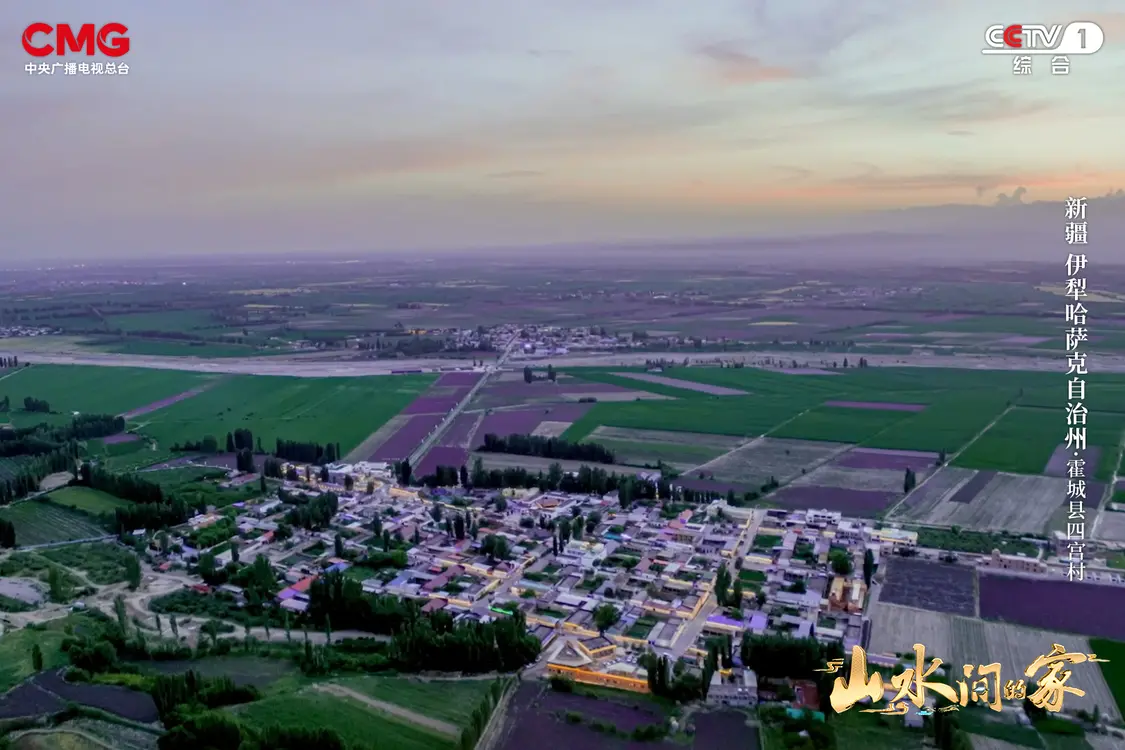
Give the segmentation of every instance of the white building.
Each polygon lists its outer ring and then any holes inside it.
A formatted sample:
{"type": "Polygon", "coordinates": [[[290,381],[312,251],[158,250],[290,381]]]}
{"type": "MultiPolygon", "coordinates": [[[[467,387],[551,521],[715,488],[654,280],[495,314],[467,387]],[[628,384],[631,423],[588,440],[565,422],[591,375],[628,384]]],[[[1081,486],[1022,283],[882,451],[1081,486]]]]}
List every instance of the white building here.
{"type": "Polygon", "coordinates": [[[736,678],[731,682],[723,683],[721,675],[717,672],[712,676],[711,683],[707,696],[707,703],[711,705],[721,705],[737,707],[748,707],[756,705],[758,701],[758,694],[756,674],[752,670],[744,669],[739,676],[737,672],[731,676],[736,678]]]}

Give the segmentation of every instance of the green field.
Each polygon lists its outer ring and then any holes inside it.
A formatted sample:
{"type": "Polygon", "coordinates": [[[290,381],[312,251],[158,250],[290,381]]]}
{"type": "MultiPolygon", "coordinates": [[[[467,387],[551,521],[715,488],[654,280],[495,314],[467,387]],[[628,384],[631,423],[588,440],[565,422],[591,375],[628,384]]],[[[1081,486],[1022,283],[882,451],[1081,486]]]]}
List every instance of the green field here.
{"type": "Polygon", "coordinates": [[[867,447],[915,450],[952,453],[970,441],[1007,408],[1007,399],[1000,393],[958,391],[944,395],[925,411],[913,415],[891,427],[864,443],[867,447]]]}
{"type": "Polygon", "coordinates": [[[78,545],[70,545],[42,550],[38,552],[40,556],[66,567],[83,571],[92,583],[100,585],[108,585],[126,580],[126,562],[134,553],[112,542],[100,542],[78,545]]]}
{"type": "Polygon", "coordinates": [[[482,702],[492,684],[491,680],[447,680],[427,681],[402,677],[361,676],[336,680],[340,685],[377,700],[397,705],[425,716],[447,722],[462,728],[469,726],[473,712],[482,702]]]}
{"type": "Polygon", "coordinates": [[[913,415],[909,412],[886,410],[828,407],[819,407],[801,415],[769,433],[769,437],[813,440],[846,443],[862,443],[874,438],[879,434],[913,415]]]}
{"type": "Polygon", "coordinates": [[[107,493],[91,488],[74,486],[76,487],[66,487],[50,492],[47,496],[52,503],[96,515],[106,514],[111,515],[119,508],[129,507],[130,503],[107,493]]]}
{"type": "Polygon", "coordinates": [[[229,325],[214,317],[206,310],[192,310],[178,310],[111,315],[106,317],[106,326],[108,330],[118,330],[128,332],[142,331],[189,332],[203,329],[200,335],[206,335],[213,331],[215,335],[227,329],[229,325]]]}
{"type": "Polygon", "coordinates": [[[0,457],[0,480],[16,476],[20,470],[20,466],[28,460],[24,457],[0,457]]]}
{"type": "Polygon", "coordinates": [[[24,628],[5,633],[0,639],[0,693],[4,693],[32,674],[31,648],[35,644],[39,644],[44,658],[44,668],[49,669],[59,667],[67,663],[66,655],[61,652],[59,648],[65,636],[64,630],[68,625],[79,626],[86,620],[82,615],[72,614],[65,618],[48,621],[42,629],[24,628]]]}
{"type": "MultiPolygon", "coordinates": [[[[120,414],[190,390],[214,379],[214,375],[160,369],[57,365],[35,365],[21,371],[19,375],[0,381],[0,397],[9,396],[13,407],[21,403],[28,396],[48,401],[53,411],[68,414],[72,412],[107,414],[120,414]]],[[[38,418],[44,415],[28,415],[38,418]]]]}
{"type": "Polygon", "coordinates": [[[1120,712],[1125,716],[1125,643],[1101,638],[1089,638],[1091,648],[1099,657],[1108,661],[1099,663],[1105,680],[1113,695],[1120,712]]]}
{"type": "Polygon", "coordinates": [[[1042,472],[1054,451],[1065,437],[1066,427],[1064,414],[1061,409],[1052,410],[1025,408],[1016,408],[1009,411],[961,454],[954,462],[955,466],[977,469],[1003,471],[1026,474],[1038,474],[1042,472]]]}
{"type": "Polygon", "coordinates": [[[198,441],[208,434],[221,439],[227,432],[248,427],[269,451],[277,438],[321,442],[339,442],[344,454],[358,445],[428,387],[436,377],[432,375],[405,375],[346,378],[310,378],[255,376],[238,376],[229,378],[200,394],[139,418],[140,431],[158,440],[162,448],[187,441],[198,441]]]}
{"type": "Polygon", "coordinates": [[[111,533],[106,528],[99,525],[89,516],[50,502],[38,500],[27,500],[0,509],[0,517],[15,524],[18,547],[98,537],[111,533]]]}
{"type": "Polygon", "coordinates": [[[359,747],[379,746],[401,750],[452,750],[455,746],[454,740],[399,721],[371,710],[358,702],[312,691],[270,697],[235,708],[233,712],[249,725],[257,727],[276,726],[335,730],[346,743],[359,747]]]}

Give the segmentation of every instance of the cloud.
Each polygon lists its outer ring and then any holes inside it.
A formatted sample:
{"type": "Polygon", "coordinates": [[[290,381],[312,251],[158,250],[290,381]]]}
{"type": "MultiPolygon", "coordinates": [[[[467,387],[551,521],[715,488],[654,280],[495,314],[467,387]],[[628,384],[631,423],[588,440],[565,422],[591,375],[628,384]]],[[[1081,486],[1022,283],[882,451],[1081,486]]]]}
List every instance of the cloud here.
{"type": "Polygon", "coordinates": [[[522,179],[533,178],[543,176],[544,172],[533,170],[509,170],[511,171],[494,172],[487,176],[493,179],[522,179]]]}
{"type": "Polygon", "coordinates": [[[788,80],[797,76],[792,68],[765,64],[762,60],[743,51],[738,44],[730,41],[708,43],[697,48],[694,52],[705,61],[719,81],[729,85],[743,85],[788,80]]]}
{"type": "Polygon", "coordinates": [[[1021,186],[1013,190],[1010,196],[1003,193],[997,194],[995,206],[1004,206],[1023,205],[1023,198],[1028,192],[1025,187],[1021,186]]]}
{"type": "MultiPolygon", "coordinates": [[[[1033,99],[1025,94],[1010,94],[1000,91],[990,82],[956,82],[868,92],[851,90],[830,93],[824,103],[838,110],[854,114],[861,113],[871,118],[901,120],[916,124],[920,121],[948,126],[955,126],[1017,119],[1049,110],[1055,105],[1048,99],[1033,99]]],[[[963,126],[949,129],[959,135],[969,133],[963,126]]]]}
{"type": "Polygon", "coordinates": [[[957,130],[951,130],[947,132],[947,135],[958,137],[967,137],[975,135],[972,131],[955,129],[957,130]]]}

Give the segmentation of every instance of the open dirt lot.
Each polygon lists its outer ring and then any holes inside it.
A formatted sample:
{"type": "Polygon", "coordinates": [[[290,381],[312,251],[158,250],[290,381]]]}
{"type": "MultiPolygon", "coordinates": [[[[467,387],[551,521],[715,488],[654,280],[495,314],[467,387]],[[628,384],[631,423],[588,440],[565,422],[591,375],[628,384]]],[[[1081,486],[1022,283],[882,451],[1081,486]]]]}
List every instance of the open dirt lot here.
{"type": "Polygon", "coordinates": [[[948,466],[915,492],[921,496],[916,500],[913,493],[895,514],[896,520],[908,520],[935,525],[954,526],[981,531],[1003,531],[1041,534],[1048,529],[1055,513],[1065,501],[1067,479],[1059,478],[998,473],[969,502],[955,501],[958,491],[971,477],[957,483],[953,488],[947,487],[967,470],[952,469],[956,474],[949,475],[947,483],[942,475],[951,470],[948,466]],[[931,482],[944,481],[931,488],[931,482]]]}
{"type": "Polygon", "coordinates": [[[1098,514],[1093,536],[1097,539],[1103,541],[1125,543],[1125,512],[1104,511],[1098,514]]]}
{"type": "Polygon", "coordinates": [[[571,426],[572,422],[554,421],[544,421],[539,424],[531,434],[537,437],[544,437],[548,438],[557,437],[562,434],[571,426]]]}
{"type": "Polygon", "coordinates": [[[944,502],[951,497],[978,473],[974,470],[947,466],[943,467],[919,484],[892,513],[891,517],[897,521],[922,522],[944,502]]]}
{"type": "Polygon", "coordinates": [[[601,468],[611,473],[616,473],[620,475],[635,475],[642,472],[651,470],[631,466],[619,465],[591,464],[587,462],[559,460],[528,456],[482,452],[471,453],[469,465],[479,457],[486,469],[524,468],[531,472],[540,471],[547,472],[553,463],[558,463],[564,471],[577,471],[583,466],[591,466],[601,468]]]}
{"type": "Polygon", "coordinates": [[[801,476],[801,469],[812,472],[815,467],[850,448],[848,444],[775,438],[758,438],[748,444],[697,468],[713,476],[715,480],[752,486],[760,486],[773,477],[783,484],[801,476]]]}

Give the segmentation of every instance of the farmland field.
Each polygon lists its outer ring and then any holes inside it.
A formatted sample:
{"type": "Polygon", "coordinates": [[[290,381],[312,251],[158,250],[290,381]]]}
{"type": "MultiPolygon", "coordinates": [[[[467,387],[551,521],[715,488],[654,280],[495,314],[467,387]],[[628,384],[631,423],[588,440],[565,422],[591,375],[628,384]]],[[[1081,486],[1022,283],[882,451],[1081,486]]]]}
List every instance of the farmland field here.
{"type": "Polygon", "coordinates": [[[43,630],[19,629],[4,633],[0,640],[0,693],[6,692],[27,677],[33,674],[31,660],[29,656],[32,645],[38,643],[44,656],[44,668],[49,669],[61,666],[67,663],[66,655],[59,648],[63,642],[67,626],[73,626],[79,633],[83,624],[89,621],[83,614],[72,614],[64,618],[47,621],[43,630]]]}
{"type": "Polygon", "coordinates": [[[866,447],[906,449],[937,452],[944,451],[951,454],[966,444],[1007,408],[1008,396],[996,393],[955,392],[941,398],[925,411],[911,415],[864,442],[866,447]]]}
{"type": "Polygon", "coordinates": [[[238,376],[229,378],[192,398],[140,417],[141,432],[157,439],[163,447],[187,441],[196,441],[207,435],[220,437],[237,428],[247,428],[269,448],[278,438],[322,442],[338,442],[345,454],[357,446],[421,393],[435,378],[429,375],[392,376],[318,379],[257,376],[238,376]]]}
{"type": "Polygon", "coordinates": [[[66,487],[50,492],[47,496],[52,503],[95,515],[107,514],[112,515],[117,509],[130,507],[131,503],[104,492],[86,487],[66,487]]]}
{"type": "Polygon", "coordinates": [[[879,600],[888,604],[895,604],[946,613],[974,616],[976,611],[975,569],[943,563],[935,563],[907,558],[890,558],[886,564],[885,577],[879,600]]]}
{"type": "Polygon", "coordinates": [[[755,440],[699,468],[720,481],[742,484],[756,488],[767,482],[772,477],[784,484],[800,474],[803,469],[811,471],[818,464],[847,449],[848,445],[817,441],[790,440],[768,437],[755,440]]]}
{"type": "Polygon", "coordinates": [[[28,396],[48,401],[53,411],[110,414],[119,414],[200,386],[215,380],[217,376],[190,372],[145,368],[106,367],[71,365],[35,365],[21,372],[20,376],[0,381],[0,398],[7,395],[14,405],[28,396]]]}
{"type": "Polygon", "coordinates": [[[1107,661],[1099,663],[1104,679],[1113,695],[1117,705],[1119,715],[1125,715],[1125,642],[1109,640],[1095,637],[1089,639],[1091,650],[1107,661]]]}
{"type": "Polygon", "coordinates": [[[651,441],[631,442],[592,437],[588,439],[596,442],[614,453],[620,463],[632,465],[654,465],[659,461],[684,470],[706,463],[723,454],[723,450],[705,446],[693,445],[686,443],[663,443],[651,441]]]}
{"type": "Polygon", "coordinates": [[[1008,412],[955,459],[954,465],[967,468],[992,470],[1026,474],[1039,474],[1043,471],[1059,443],[1060,437],[1065,435],[1066,423],[1059,410],[1016,408],[1008,412]]]}
{"type": "Polygon", "coordinates": [[[889,410],[862,410],[839,407],[822,406],[807,412],[784,424],[770,433],[770,437],[829,441],[841,443],[861,443],[873,439],[880,433],[907,418],[907,413],[889,410]]]}
{"type": "Polygon", "coordinates": [[[564,471],[577,471],[583,466],[588,466],[600,468],[610,473],[616,473],[620,475],[636,475],[646,470],[640,467],[618,464],[595,464],[588,462],[562,460],[502,453],[478,452],[471,454],[469,461],[470,467],[477,457],[481,459],[486,469],[524,468],[531,472],[542,471],[546,473],[552,464],[558,463],[564,471]]]}
{"type": "Polygon", "coordinates": [[[1044,534],[1050,528],[1055,514],[1065,501],[1067,480],[1063,478],[1007,474],[997,474],[990,477],[979,475],[988,481],[969,498],[961,491],[973,479],[965,474],[968,470],[945,466],[932,478],[912,493],[894,514],[896,519],[943,526],[958,526],[970,530],[1044,534]]]}
{"type": "Polygon", "coordinates": [[[905,472],[891,469],[855,469],[826,464],[794,479],[793,486],[810,485],[829,487],[838,487],[844,489],[899,493],[903,492],[905,472]]]}
{"type": "Polygon", "coordinates": [[[21,465],[25,463],[28,459],[21,457],[0,457],[0,480],[15,476],[19,473],[21,465]]]}
{"type": "Polygon", "coordinates": [[[111,533],[107,528],[100,526],[89,516],[46,501],[27,500],[0,509],[0,518],[13,522],[16,528],[17,546],[25,546],[98,537],[111,533]]]}
{"type": "Polygon", "coordinates": [[[472,713],[479,706],[491,687],[491,680],[440,680],[430,681],[400,677],[360,676],[336,680],[342,686],[377,700],[400,706],[414,712],[464,728],[470,724],[472,713]]]}
{"type": "Polygon", "coordinates": [[[620,428],[603,426],[593,430],[588,439],[597,442],[609,440],[637,443],[651,442],[660,443],[687,443],[691,445],[716,450],[723,453],[738,447],[744,442],[742,438],[703,433],[694,434],[676,431],[666,431],[620,428]]]}
{"type": "Polygon", "coordinates": [[[263,727],[272,725],[310,729],[334,729],[346,743],[359,747],[370,746],[375,739],[382,745],[400,750],[453,750],[453,740],[429,732],[368,709],[359,702],[318,692],[309,691],[298,694],[285,694],[267,698],[231,709],[237,716],[251,726],[263,727]]]}
{"type": "Polygon", "coordinates": [[[980,577],[980,610],[982,618],[1121,641],[1125,641],[1125,588],[1069,581],[1060,576],[1058,580],[1031,579],[983,573],[980,577]]]}
{"type": "Polygon", "coordinates": [[[221,657],[206,657],[202,659],[163,661],[146,661],[135,665],[143,671],[164,674],[181,674],[190,669],[203,676],[212,678],[227,677],[238,685],[252,685],[262,690],[285,678],[298,674],[298,670],[291,663],[281,660],[249,656],[230,655],[221,657]]]}

